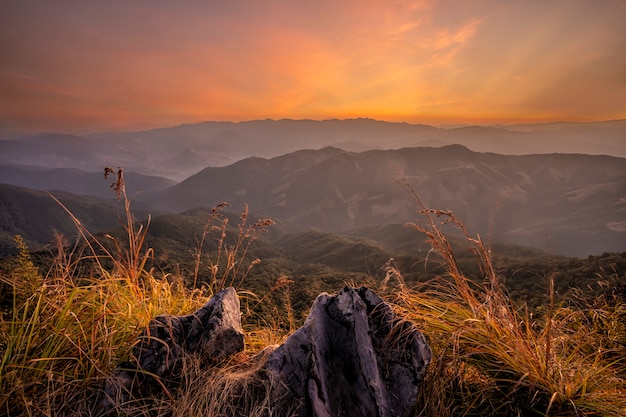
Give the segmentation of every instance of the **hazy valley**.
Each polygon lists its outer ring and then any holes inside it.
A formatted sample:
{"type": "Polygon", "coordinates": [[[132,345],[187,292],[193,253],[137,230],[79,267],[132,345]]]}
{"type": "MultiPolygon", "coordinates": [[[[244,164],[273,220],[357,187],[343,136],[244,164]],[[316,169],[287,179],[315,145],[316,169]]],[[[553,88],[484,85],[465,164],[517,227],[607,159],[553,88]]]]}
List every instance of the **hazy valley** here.
{"type": "Polygon", "coordinates": [[[548,253],[578,257],[626,250],[626,121],[579,124],[564,123],[494,127],[469,127],[450,129],[360,119],[342,121],[260,121],[240,123],[207,123],[134,133],[94,134],[84,137],[54,134],[0,141],[0,183],[23,188],[2,186],[2,246],[11,247],[13,234],[20,233],[35,247],[50,242],[55,230],[67,234],[72,232],[72,225],[61,208],[45,194],[34,190],[56,190],[66,192],[58,195],[84,223],[98,232],[118,224],[120,205],[102,175],[104,166],[124,166],[127,191],[138,218],[185,211],[199,207],[210,208],[225,200],[237,212],[247,203],[253,213],[275,219],[291,230],[311,228],[329,232],[355,235],[356,231],[415,221],[420,208],[403,181],[413,188],[427,208],[453,211],[473,235],[479,233],[489,244],[506,243],[533,247],[548,253]]]}
{"type": "Polygon", "coordinates": [[[124,166],[127,170],[153,176],[162,176],[177,181],[181,181],[207,167],[226,166],[248,157],[270,158],[304,149],[318,149],[329,146],[355,152],[373,149],[397,149],[409,147],[438,147],[455,144],[460,144],[476,152],[490,152],[513,155],[541,153],[575,153],[626,157],[626,120],[585,123],[554,123],[526,125],[472,126],[442,128],[416,124],[383,122],[369,119],[331,120],[320,121],[283,119],[242,122],[209,122],[143,131],[129,132],[95,133],[78,136],[74,134],[46,133],[34,135],[9,135],[0,140],[0,166],[28,165],[52,168],[68,168],[99,172],[102,166],[124,166]]]}

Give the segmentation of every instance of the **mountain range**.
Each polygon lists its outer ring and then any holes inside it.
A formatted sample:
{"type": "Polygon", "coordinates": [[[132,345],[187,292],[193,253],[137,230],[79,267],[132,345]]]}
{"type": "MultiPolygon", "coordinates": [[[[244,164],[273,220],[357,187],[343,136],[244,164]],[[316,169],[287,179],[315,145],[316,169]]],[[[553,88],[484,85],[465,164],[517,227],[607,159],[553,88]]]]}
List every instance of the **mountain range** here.
{"type": "MultiPolygon", "coordinates": [[[[71,168],[50,168],[34,166],[6,166],[0,166],[0,182],[36,190],[60,190],[80,195],[89,195],[107,199],[113,196],[110,189],[103,187],[103,170],[99,172],[94,172],[71,168]]],[[[163,177],[156,177],[128,171],[125,175],[126,190],[130,197],[138,193],[158,191],[176,184],[176,182],[163,177]]]]}
{"type": "Polygon", "coordinates": [[[57,211],[42,202],[50,197],[34,190],[60,190],[66,199],[78,198],[81,213],[101,219],[98,227],[111,225],[120,214],[114,210],[104,213],[101,208],[114,205],[114,195],[102,175],[104,166],[124,166],[128,194],[137,210],[154,215],[176,213],[196,208],[209,208],[227,200],[236,212],[246,203],[252,212],[280,221],[293,230],[308,228],[357,236],[364,232],[371,239],[373,231],[418,220],[420,208],[413,191],[427,208],[452,211],[473,235],[478,233],[489,243],[505,242],[534,247],[555,254],[578,256],[626,250],[626,121],[485,127],[442,128],[359,119],[342,121],[260,121],[240,123],[212,122],[144,132],[96,134],[84,137],[61,134],[40,135],[21,139],[0,140],[0,183],[11,184],[2,188],[2,234],[6,237],[23,232],[34,242],[42,243],[28,228],[28,219],[15,211],[41,216],[33,224],[46,220],[45,214],[57,211]],[[463,145],[444,145],[451,140],[487,149],[509,148],[508,152],[477,151],[463,145]],[[331,143],[343,145],[303,150],[302,144],[315,145],[331,143]],[[538,149],[543,141],[543,153],[513,155],[526,149],[538,149]],[[436,146],[399,146],[414,143],[429,143],[436,146]],[[282,149],[295,150],[271,156],[282,149]]]}
{"type": "MultiPolygon", "coordinates": [[[[77,195],[63,191],[42,191],[0,183],[0,256],[14,252],[15,244],[13,237],[18,234],[22,236],[32,249],[39,249],[55,242],[57,234],[67,239],[74,239],[77,234],[77,229],[71,217],[60,204],[55,201],[52,196],[59,200],[81,223],[88,230],[93,232],[113,229],[120,226],[124,208],[113,200],[110,201],[91,196],[77,195]]],[[[137,216],[145,217],[147,213],[138,207],[137,216]]]]}
{"type": "Polygon", "coordinates": [[[523,125],[471,126],[445,128],[416,124],[386,122],[367,119],[332,120],[320,121],[283,119],[240,122],[209,122],[134,132],[97,133],[81,135],[50,133],[0,139],[0,165],[29,165],[41,167],[82,169],[88,171],[99,171],[106,166],[121,166],[145,175],[165,177],[177,181],[181,181],[207,167],[226,166],[248,157],[270,158],[303,149],[317,149],[329,146],[355,152],[373,149],[398,149],[408,147],[437,147],[454,144],[461,144],[474,151],[517,155],[540,153],[575,153],[626,157],[626,120],[585,123],[556,123],[523,125]]]}
{"type": "Polygon", "coordinates": [[[474,152],[458,144],[438,148],[411,148],[384,151],[376,150],[357,153],[327,147],[316,151],[304,150],[269,159],[248,158],[226,167],[210,167],[167,189],[141,195],[141,200],[156,210],[177,212],[196,207],[209,207],[226,200],[236,207],[247,203],[259,214],[277,218],[295,227],[306,227],[342,232],[365,226],[416,221],[420,208],[404,182],[411,186],[427,208],[450,210],[473,232],[495,241],[506,241],[540,248],[552,253],[582,256],[593,253],[626,249],[626,159],[606,156],[551,154],[516,156],[474,152]]]}

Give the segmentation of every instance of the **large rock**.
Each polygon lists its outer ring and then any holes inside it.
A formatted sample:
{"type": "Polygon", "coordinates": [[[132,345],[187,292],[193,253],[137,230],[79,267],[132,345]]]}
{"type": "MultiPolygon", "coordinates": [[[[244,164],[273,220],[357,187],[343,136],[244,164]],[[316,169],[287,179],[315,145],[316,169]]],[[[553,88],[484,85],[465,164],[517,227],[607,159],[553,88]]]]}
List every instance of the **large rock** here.
{"type": "Polygon", "coordinates": [[[133,399],[144,398],[160,390],[174,388],[180,383],[181,375],[187,361],[192,360],[201,367],[206,367],[235,353],[242,351],[244,347],[244,337],[242,328],[239,298],[233,288],[227,288],[213,296],[202,308],[191,314],[183,316],[162,315],[151,320],[147,327],[138,338],[132,352],[131,361],[119,365],[114,373],[105,383],[104,398],[100,404],[103,411],[119,409],[120,405],[131,403],[133,399]]]}
{"type": "MultiPolygon", "coordinates": [[[[274,387],[277,391],[275,407],[285,406],[296,415],[321,417],[348,416],[396,417],[412,415],[427,366],[431,358],[431,351],[424,337],[413,324],[398,318],[387,303],[367,288],[354,289],[346,287],[336,295],[321,294],[315,301],[305,324],[272,353],[263,368],[273,374],[274,387]],[[290,394],[280,393],[280,386],[286,387],[290,394]]],[[[279,410],[276,415],[284,415],[279,410]]]]}
{"type": "MultiPolygon", "coordinates": [[[[252,410],[258,415],[317,417],[407,417],[412,415],[431,355],[431,351],[424,337],[413,324],[397,317],[390,306],[368,288],[346,288],[335,295],[322,294],[318,296],[304,325],[273,351],[264,351],[248,363],[242,365],[233,380],[227,370],[209,374],[209,378],[222,378],[226,383],[212,385],[213,389],[201,395],[213,395],[218,400],[206,400],[206,412],[211,415],[248,415],[252,410]]],[[[235,291],[231,288],[219,293],[197,312],[186,316],[160,316],[151,321],[134,348],[132,362],[121,365],[107,382],[101,412],[120,412],[131,415],[145,405],[142,400],[164,392],[175,402],[176,390],[185,368],[185,361],[190,357],[199,362],[201,367],[207,367],[243,349],[243,337],[240,320],[239,302],[235,291]]]]}
{"type": "Polygon", "coordinates": [[[226,358],[235,353],[244,350],[244,337],[241,324],[240,301],[235,291],[232,287],[221,291],[214,296],[201,308],[192,314],[184,316],[158,316],[149,323],[148,327],[139,338],[133,350],[133,355],[140,369],[154,374],[162,379],[176,381],[180,376],[180,371],[184,361],[185,355],[192,355],[197,358],[203,363],[209,363],[226,358]]]}

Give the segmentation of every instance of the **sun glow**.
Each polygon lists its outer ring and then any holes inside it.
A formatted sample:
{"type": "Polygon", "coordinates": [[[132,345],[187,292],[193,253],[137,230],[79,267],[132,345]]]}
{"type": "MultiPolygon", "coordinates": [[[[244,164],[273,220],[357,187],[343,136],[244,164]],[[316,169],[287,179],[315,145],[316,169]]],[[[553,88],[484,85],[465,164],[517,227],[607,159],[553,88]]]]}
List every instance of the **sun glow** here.
{"type": "Polygon", "coordinates": [[[261,118],[325,118],[366,117],[417,122],[484,122],[561,120],[606,120],[626,117],[626,84],[623,79],[626,8],[620,1],[606,1],[600,6],[581,2],[526,3],[425,1],[322,2],[296,4],[280,0],[253,4],[169,3],[140,2],[83,3],[66,6],[36,0],[14,3],[2,13],[5,60],[0,65],[0,126],[15,128],[77,129],[141,128],[206,120],[245,120],[261,118]]]}

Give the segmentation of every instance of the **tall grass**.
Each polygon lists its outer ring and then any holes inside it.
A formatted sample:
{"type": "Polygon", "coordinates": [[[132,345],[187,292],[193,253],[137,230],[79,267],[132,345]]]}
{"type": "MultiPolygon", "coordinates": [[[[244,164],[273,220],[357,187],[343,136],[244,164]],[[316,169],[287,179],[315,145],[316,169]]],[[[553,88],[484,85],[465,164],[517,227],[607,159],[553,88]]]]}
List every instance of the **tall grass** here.
{"type": "Polygon", "coordinates": [[[626,416],[626,349],[616,341],[624,336],[624,306],[605,303],[565,304],[555,305],[553,281],[547,291],[545,314],[538,316],[524,306],[517,306],[509,298],[493,268],[490,252],[479,236],[472,237],[451,212],[427,209],[411,188],[421,211],[421,220],[409,225],[426,235],[432,247],[431,262],[436,258],[446,267],[447,274],[408,290],[400,272],[391,268],[390,274],[398,279],[398,290],[395,294],[399,313],[421,325],[433,348],[433,360],[421,394],[419,415],[430,416],[486,415],[491,416],[553,415],[576,416],[590,415],[613,416],[626,416]],[[441,229],[447,224],[457,227],[465,236],[481,265],[482,281],[468,278],[460,269],[451,246],[441,229]],[[614,329],[613,334],[606,332],[607,328],[614,329]]]}
{"type": "MultiPolygon", "coordinates": [[[[410,289],[390,262],[381,288],[403,318],[416,323],[428,338],[434,355],[420,394],[417,415],[422,416],[626,416],[626,313],[623,303],[603,300],[556,303],[553,286],[546,289],[546,304],[539,314],[512,302],[493,269],[490,251],[478,236],[472,237],[452,213],[427,209],[412,189],[423,216],[410,226],[427,236],[432,246],[427,262],[442,262],[448,273],[410,289]],[[483,274],[479,280],[465,276],[442,229],[449,226],[459,229],[473,249],[483,274]]],[[[59,236],[53,267],[44,275],[34,267],[23,239],[16,239],[20,253],[14,271],[1,282],[11,290],[12,308],[0,315],[0,415],[17,416],[94,415],[93,397],[117,364],[127,359],[135,337],[159,314],[186,314],[200,307],[214,293],[227,286],[240,286],[258,260],[249,260],[250,246],[272,222],[264,219],[250,224],[246,206],[232,240],[227,238],[228,222],[221,213],[225,203],[214,208],[197,242],[192,287],[186,287],[182,278],[168,275],[159,277],[150,266],[154,251],[145,245],[149,221],[142,225],[132,217],[130,202],[126,195],[122,170],[106,169],[106,176],[115,176],[112,188],[125,207],[124,238],[94,236],[66,209],[81,237],[80,244],[69,248],[59,236]],[[210,277],[204,286],[198,280],[202,268],[208,268],[210,277]],[[207,239],[215,239],[217,249],[206,252],[207,239]]],[[[284,339],[285,334],[266,317],[266,327],[247,325],[246,350],[215,369],[202,369],[190,359],[180,389],[171,397],[151,402],[149,408],[137,409],[134,415],[173,416],[276,416],[270,400],[271,377],[258,372],[264,356],[253,354],[284,339]]],[[[292,281],[280,276],[268,293],[282,295],[290,330],[295,328],[289,289],[292,281]]],[[[251,315],[256,306],[272,297],[241,291],[244,317],[251,315]]]]}
{"type": "MultiPolygon", "coordinates": [[[[144,245],[150,220],[144,225],[134,220],[126,193],[122,169],[114,170],[107,168],[104,176],[115,175],[115,180],[111,186],[124,205],[125,219],[125,235],[122,239],[111,236],[96,237],[59,201],[74,223],[82,240],[69,250],[62,238],[58,238],[54,262],[47,276],[42,276],[33,265],[26,244],[18,236],[17,241],[19,250],[18,265],[11,276],[2,277],[2,282],[13,291],[13,305],[11,310],[0,316],[0,415],[21,416],[92,415],[96,392],[118,364],[128,358],[134,339],[154,316],[162,314],[182,315],[200,308],[214,292],[243,281],[251,266],[242,269],[250,244],[271,222],[263,220],[248,226],[246,209],[234,245],[227,245],[224,240],[226,223],[222,221],[218,258],[208,266],[214,273],[211,285],[200,288],[187,288],[180,277],[164,276],[159,278],[149,266],[154,251],[144,245]]],[[[172,404],[160,411],[172,413],[172,404]]]]}
{"type": "Polygon", "coordinates": [[[63,412],[75,409],[77,402],[83,402],[86,408],[88,404],[83,392],[97,388],[117,364],[127,357],[133,337],[156,315],[165,313],[178,314],[186,313],[199,307],[206,299],[200,291],[190,291],[174,282],[147,277],[141,287],[131,286],[126,279],[111,276],[94,279],[88,284],[80,284],[57,277],[56,283],[44,283],[38,291],[14,309],[10,317],[2,320],[2,361],[0,365],[1,382],[0,409],[8,415],[58,415],[63,412]]]}
{"type": "Polygon", "coordinates": [[[237,232],[233,243],[229,245],[226,241],[229,220],[222,215],[222,210],[230,204],[222,202],[213,208],[204,227],[201,235],[198,239],[194,255],[195,260],[194,265],[193,287],[197,286],[201,266],[206,264],[210,273],[209,284],[209,291],[213,294],[226,287],[240,287],[254,266],[260,263],[259,259],[248,260],[248,254],[253,243],[275,223],[270,219],[260,219],[251,224],[248,222],[249,212],[248,205],[244,205],[237,228],[237,232]],[[217,248],[213,254],[203,253],[205,240],[212,235],[217,237],[217,248]]]}

